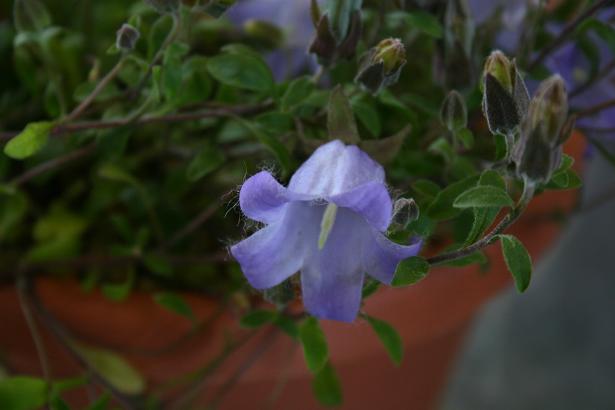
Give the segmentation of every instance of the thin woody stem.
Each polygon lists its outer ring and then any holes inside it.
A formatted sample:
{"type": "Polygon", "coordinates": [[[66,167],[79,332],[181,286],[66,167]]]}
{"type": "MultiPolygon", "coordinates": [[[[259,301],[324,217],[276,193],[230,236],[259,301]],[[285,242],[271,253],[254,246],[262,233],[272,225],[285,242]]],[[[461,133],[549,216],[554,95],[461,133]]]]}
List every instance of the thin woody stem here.
{"type": "Polygon", "coordinates": [[[74,121],[82,115],[90,105],[96,98],[117,75],[122,67],[126,60],[123,56],[116,64],[98,84],[92,92],[65,118],[60,123],[69,123],[74,121]]]}
{"type": "Polygon", "coordinates": [[[514,209],[503,219],[496,225],[496,227],[481,239],[473,244],[458,250],[449,252],[426,259],[430,265],[438,265],[459,259],[470,255],[490,245],[497,240],[498,236],[504,232],[508,228],[517,221],[533,197],[535,189],[532,183],[525,182],[523,193],[514,209]]]}
{"type": "Polygon", "coordinates": [[[610,3],[615,3],[615,0],[600,0],[582,13],[563,29],[559,35],[549,45],[542,49],[538,56],[528,65],[528,71],[532,71],[545,61],[547,56],[561,47],[565,42],[574,32],[579,25],[588,18],[594,15],[599,10],[610,3]]]}
{"type": "MultiPolygon", "coordinates": [[[[55,127],[51,132],[51,136],[60,136],[77,132],[89,130],[95,130],[117,128],[130,125],[144,125],[160,123],[168,123],[188,121],[194,121],[207,118],[218,118],[242,115],[252,115],[261,113],[269,108],[273,105],[273,101],[266,101],[260,104],[228,107],[222,107],[191,112],[182,112],[173,114],[144,116],[135,120],[134,118],[128,118],[113,120],[91,121],[78,122],[70,124],[62,124],[55,127]]],[[[6,141],[10,140],[19,134],[19,132],[4,132],[0,134],[0,141],[6,141]]]]}
{"type": "Polygon", "coordinates": [[[583,110],[579,111],[575,114],[577,118],[586,117],[594,115],[599,113],[604,110],[608,109],[615,106],[615,99],[611,99],[603,102],[594,106],[587,108],[583,110]]]}

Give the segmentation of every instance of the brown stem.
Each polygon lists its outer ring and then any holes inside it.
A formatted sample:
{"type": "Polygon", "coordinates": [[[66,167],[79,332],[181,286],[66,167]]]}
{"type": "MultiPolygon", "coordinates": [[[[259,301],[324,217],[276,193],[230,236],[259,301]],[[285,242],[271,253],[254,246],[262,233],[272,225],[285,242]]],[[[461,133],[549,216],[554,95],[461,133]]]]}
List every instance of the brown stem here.
{"type": "Polygon", "coordinates": [[[214,215],[220,208],[221,204],[216,202],[208,207],[204,210],[185,226],[173,235],[168,241],[163,244],[161,248],[164,249],[174,246],[176,244],[193,233],[214,215]]]}
{"type": "Polygon", "coordinates": [[[437,265],[453,261],[470,255],[488,246],[497,240],[498,235],[502,234],[505,230],[517,221],[529,203],[533,196],[534,192],[534,186],[526,181],[524,184],[524,191],[515,208],[503,219],[486,235],[478,241],[464,248],[457,250],[441,254],[427,259],[427,262],[431,265],[437,265]]]}
{"type": "Polygon", "coordinates": [[[600,0],[582,13],[563,29],[560,33],[549,45],[542,49],[538,56],[528,65],[528,71],[532,71],[541,64],[542,64],[548,55],[560,48],[582,22],[596,13],[600,9],[610,3],[615,1],[615,0],[600,0]]]}
{"type": "Polygon", "coordinates": [[[93,91],[61,122],[66,123],[73,122],[82,115],[89,106],[95,99],[104,89],[117,75],[125,62],[125,58],[121,58],[113,68],[97,85],[93,91]]]}
{"type": "Polygon", "coordinates": [[[586,117],[594,115],[602,111],[615,106],[615,99],[611,99],[596,105],[577,112],[576,115],[577,118],[586,117]]]}
{"type": "Polygon", "coordinates": [[[70,162],[80,159],[89,155],[94,151],[95,147],[94,143],[70,153],[63,156],[49,160],[29,170],[13,179],[10,184],[18,187],[28,182],[34,178],[49,171],[60,167],[70,162]]]}
{"type": "Polygon", "coordinates": [[[615,67],[615,59],[609,63],[602,69],[593,77],[584,83],[580,85],[574,89],[569,93],[569,97],[572,98],[582,93],[588,89],[602,79],[609,75],[609,74],[615,67]]]}
{"type": "Polygon", "coordinates": [[[95,368],[85,359],[81,355],[74,347],[72,342],[72,338],[68,332],[46,308],[40,300],[34,288],[25,275],[26,281],[24,287],[25,294],[29,302],[48,329],[56,338],[74,360],[78,362],[80,366],[87,370],[93,380],[103,388],[109,391],[118,403],[125,409],[132,409],[136,408],[132,398],[125,395],[119,391],[101,375],[97,372],[95,368]]]}
{"type": "Polygon", "coordinates": [[[46,349],[38,329],[29,302],[28,304],[27,289],[28,285],[25,271],[20,269],[16,286],[20,306],[27,325],[28,327],[38,355],[43,377],[46,383],[47,395],[51,389],[52,377],[51,370],[46,349]]]}
{"type": "MultiPolygon", "coordinates": [[[[194,121],[207,118],[220,118],[241,115],[255,115],[267,110],[273,105],[273,101],[266,101],[260,104],[252,105],[223,107],[192,112],[185,112],[172,114],[162,115],[145,116],[135,120],[131,118],[113,120],[91,121],[78,122],[71,124],[65,124],[56,126],[51,133],[52,136],[59,136],[76,132],[97,129],[105,129],[116,128],[129,125],[144,125],[160,123],[169,123],[187,121],[194,121]]],[[[0,141],[7,141],[17,136],[20,132],[2,132],[0,135],[0,141]]]]}

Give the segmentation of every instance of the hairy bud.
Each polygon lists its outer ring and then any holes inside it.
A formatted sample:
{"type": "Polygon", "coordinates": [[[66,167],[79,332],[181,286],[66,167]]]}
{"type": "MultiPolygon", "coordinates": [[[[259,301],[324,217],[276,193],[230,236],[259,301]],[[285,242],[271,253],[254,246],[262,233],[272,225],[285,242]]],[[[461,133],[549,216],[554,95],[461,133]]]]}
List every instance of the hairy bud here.
{"type": "Polygon", "coordinates": [[[356,52],[356,48],[361,36],[362,26],[360,8],[361,0],[332,0],[329,4],[329,10],[323,15],[313,1],[313,6],[311,11],[312,19],[319,18],[316,28],[316,35],[309,48],[309,52],[317,56],[321,64],[327,66],[335,63],[341,59],[349,59],[353,58],[356,52]]]}
{"type": "Polygon", "coordinates": [[[441,121],[447,128],[451,132],[456,132],[466,127],[467,125],[467,108],[464,100],[460,93],[452,89],[445,99],[441,107],[440,116],[441,121]]]}
{"type": "Polygon", "coordinates": [[[138,40],[140,36],[140,32],[136,28],[129,24],[123,24],[117,32],[116,39],[116,46],[119,50],[126,51],[132,51],[135,47],[138,40]]]}
{"type": "Polygon", "coordinates": [[[483,75],[483,109],[490,131],[494,134],[500,134],[511,135],[519,125],[527,112],[529,100],[529,93],[514,61],[510,61],[501,51],[493,51],[485,63],[483,75]]]}
{"type": "Polygon", "coordinates": [[[381,89],[397,82],[401,73],[402,68],[406,63],[406,55],[405,48],[402,42],[398,39],[389,38],[382,41],[370,50],[363,59],[357,75],[355,81],[374,94],[378,93],[381,89]]]}
{"type": "Polygon", "coordinates": [[[394,202],[393,220],[393,224],[401,229],[406,229],[410,223],[418,219],[420,215],[420,210],[414,199],[401,198],[394,202]]]}
{"type": "Polygon", "coordinates": [[[521,136],[515,148],[514,159],[517,165],[517,173],[521,176],[537,183],[544,183],[549,181],[555,171],[560,165],[562,153],[561,145],[570,133],[574,125],[574,118],[567,121],[568,107],[568,99],[563,80],[559,76],[555,75],[542,82],[530,103],[527,115],[524,119],[521,128],[521,136]]]}

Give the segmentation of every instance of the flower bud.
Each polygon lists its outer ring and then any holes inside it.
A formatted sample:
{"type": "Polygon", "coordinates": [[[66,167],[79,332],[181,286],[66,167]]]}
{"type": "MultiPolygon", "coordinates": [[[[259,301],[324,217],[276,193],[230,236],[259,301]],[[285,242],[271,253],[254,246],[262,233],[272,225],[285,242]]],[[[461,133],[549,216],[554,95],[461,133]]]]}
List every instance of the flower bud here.
{"type": "Polygon", "coordinates": [[[555,75],[542,82],[530,103],[527,115],[524,119],[521,128],[521,136],[515,148],[514,159],[517,165],[517,174],[536,183],[545,183],[550,180],[554,172],[560,165],[562,154],[561,145],[570,133],[574,125],[574,119],[566,120],[568,111],[568,99],[563,80],[559,76],[555,75]]]}
{"type": "Polygon", "coordinates": [[[335,29],[327,14],[322,15],[316,27],[316,35],[309,48],[309,52],[317,56],[320,64],[327,66],[335,63],[341,59],[350,59],[354,57],[357,45],[360,39],[362,28],[361,15],[358,8],[349,14],[349,23],[345,26],[346,30],[342,32],[339,28],[335,29]]]}
{"type": "Polygon", "coordinates": [[[445,99],[441,107],[440,117],[442,124],[444,124],[450,132],[456,132],[466,127],[467,125],[467,108],[463,97],[456,90],[452,90],[445,99]]]}
{"type": "Polygon", "coordinates": [[[492,52],[485,62],[484,71],[484,75],[488,74],[495,78],[500,86],[509,93],[512,94],[513,88],[513,83],[511,74],[513,69],[511,62],[501,51],[497,50],[492,52]]]}
{"type": "Polygon", "coordinates": [[[135,47],[138,40],[140,36],[140,32],[136,28],[129,24],[123,24],[117,32],[116,39],[116,45],[117,49],[124,51],[132,51],[135,47]]]}
{"type": "Polygon", "coordinates": [[[568,110],[568,101],[564,81],[559,75],[554,75],[542,82],[530,103],[528,111],[528,127],[534,128],[541,127],[541,136],[547,144],[554,147],[559,144],[561,131],[566,121],[568,110]]]}
{"type": "Polygon", "coordinates": [[[520,124],[527,112],[529,100],[529,94],[524,82],[513,61],[511,62],[502,52],[494,51],[488,58],[484,68],[483,79],[483,109],[490,131],[494,134],[512,135],[520,124]]]}
{"type": "Polygon", "coordinates": [[[145,3],[156,9],[157,12],[161,14],[169,14],[176,13],[179,8],[180,4],[180,0],[145,0],[145,3]]]}
{"type": "Polygon", "coordinates": [[[414,199],[399,198],[394,204],[393,219],[392,221],[393,225],[398,227],[403,230],[407,228],[409,224],[418,219],[420,215],[420,210],[414,199]]]}
{"type": "Polygon", "coordinates": [[[398,81],[402,69],[406,62],[406,58],[405,48],[402,42],[398,39],[389,38],[382,41],[368,52],[362,62],[355,81],[374,94],[378,93],[383,88],[393,84],[398,81]]]}

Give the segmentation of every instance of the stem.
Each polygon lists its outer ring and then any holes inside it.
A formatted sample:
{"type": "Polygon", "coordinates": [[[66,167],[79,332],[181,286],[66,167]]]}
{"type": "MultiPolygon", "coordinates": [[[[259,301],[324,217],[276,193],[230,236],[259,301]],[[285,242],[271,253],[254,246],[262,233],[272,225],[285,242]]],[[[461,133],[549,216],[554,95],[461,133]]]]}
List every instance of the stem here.
{"type": "Polygon", "coordinates": [[[34,178],[56,168],[89,155],[94,151],[95,145],[91,144],[76,151],[71,152],[65,155],[45,162],[27,171],[21,175],[13,179],[10,184],[18,187],[28,182],[34,178]]]}
{"type": "Polygon", "coordinates": [[[615,99],[611,99],[596,105],[577,112],[576,115],[577,118],[586,117],[594,115],[602,111],[615,106],[615,99]]]}
{"type": "MultiPolygon", "coordinates": [[[[266,101],[260,104],[252,105],[223,107],[192,112],[187,112],[163,115],[157,115],[145,116],[137,119],[129,118],[114,120],[92,121],[87,121],[70,124],[61,124],[55,127],[50,134],[53,136],[58,136],[87,130],[116,128],[129,125],[144,125],[160,123],[169,123],[187,121],[194,121],[207,118],[217,118],[246,115],[253,115],[261,113],[269,108],[273,105],[273,101],[266,101]]],[[[0,141],[9,141],[21,132],[4,132],[0,134],[0,141]]]]}
{"type": "Polygon", "coordinates": [[[27,276],[24,276],[24,294],[26,298],[34,308],[36,312],[46,326],[75,361],[77,361],[81,367],[85,368],[91,376],[94,381],[112,394],[117,402],[125,409],[135,409],[132,399],[120,392],[91,366],[74,347],[71,337],[68,332],[44,306],[38,297],[32,285],[29,281],[27,276]]]}
{"type": "Polygon", "coordinates": [[[582,22],[593,15],[601,8],[614,1],[615,0],[600,0],[581,14],[565,27],[555,39],[547,47],[543,48],[539,54],[528,66],[528,71],[531,72],[543,62],[548,55],[560,48],[582,22]]]}
{"type": "Polygon", "coordinates": [[[200,226],[211,218],[220,208],[220,203],[214,203],[208,207],[196,217],[185,226],[177,232],[167,241],[162,245],[162,248],[165,249],[173,246],[197,230],[200,226]]]}
{"type": "Polygon", "coordinates": [[[595,76],[584,83],[580,85],[574,89],[569,93],[569,98],[572,98],[582,93],[588,89],[592,86],[598,81],[606,77],[615,67],[615,60],[614,60],[604,66],[604,68],[599,71],[595,76]]]}
{"type": "Polygon", "coordinates": [[[481,239],[473,244],[461,249],[435,256],[427,259],[427,262],[431,265],[438,265],[459,259],[470,255],[488,246],[497,240],[498,235],[502,234],[505,230],[517,221],[533,197],[535,189],[534,185],[528,181],[524,181],[524,190],[517,204],[508,215],[497,224],[496,227],[481,239]]]}
{"type": "Polygon", "coordinates": [[[35,346],[41,367],[44,379],[46,383],[46,394],[48,397],[51,387],[52,379],[48,356],[43,341],[37,327],[31,308],[28,302],[27,294],[28,282],[26,277],[27,273],[22,270],[18,273],[17,286],[16,286],[21,309],[35,346]]]}
{"type": "Polygon", "coordinates": [[[125,57],[122,57],[111,70],[105,76],[97,85],[93,91],[64,119],[60,122],[65,123],[72,122],[81,116],[89,106],[111,81],[116,77],[123,65],[126,60],[125,57]]]}
{"type": "Polygon", "coordinates": [[[276,327],[272,326],[267,332],[260,344],[259,344],[240,366],[218,391],[215,396],[211,401],[209,407],[217,409],[224,398],[233,387],[241,378],[271,346],[278,333],[278,329],[276,327]]]}
{"type": "Polygon", "coordinates": [[[172,20],[172,27],[167,36],[161,45],[159,49],[152,60],[149,64],[145,73],[134,90],[130,92],[135,98],[139,93],[145,86],[150,77],[155,66],[163,56],[166,49],[174,40],[179,32],[180,28],[180,19],[178,14],[171,14],[172,20]]]}

